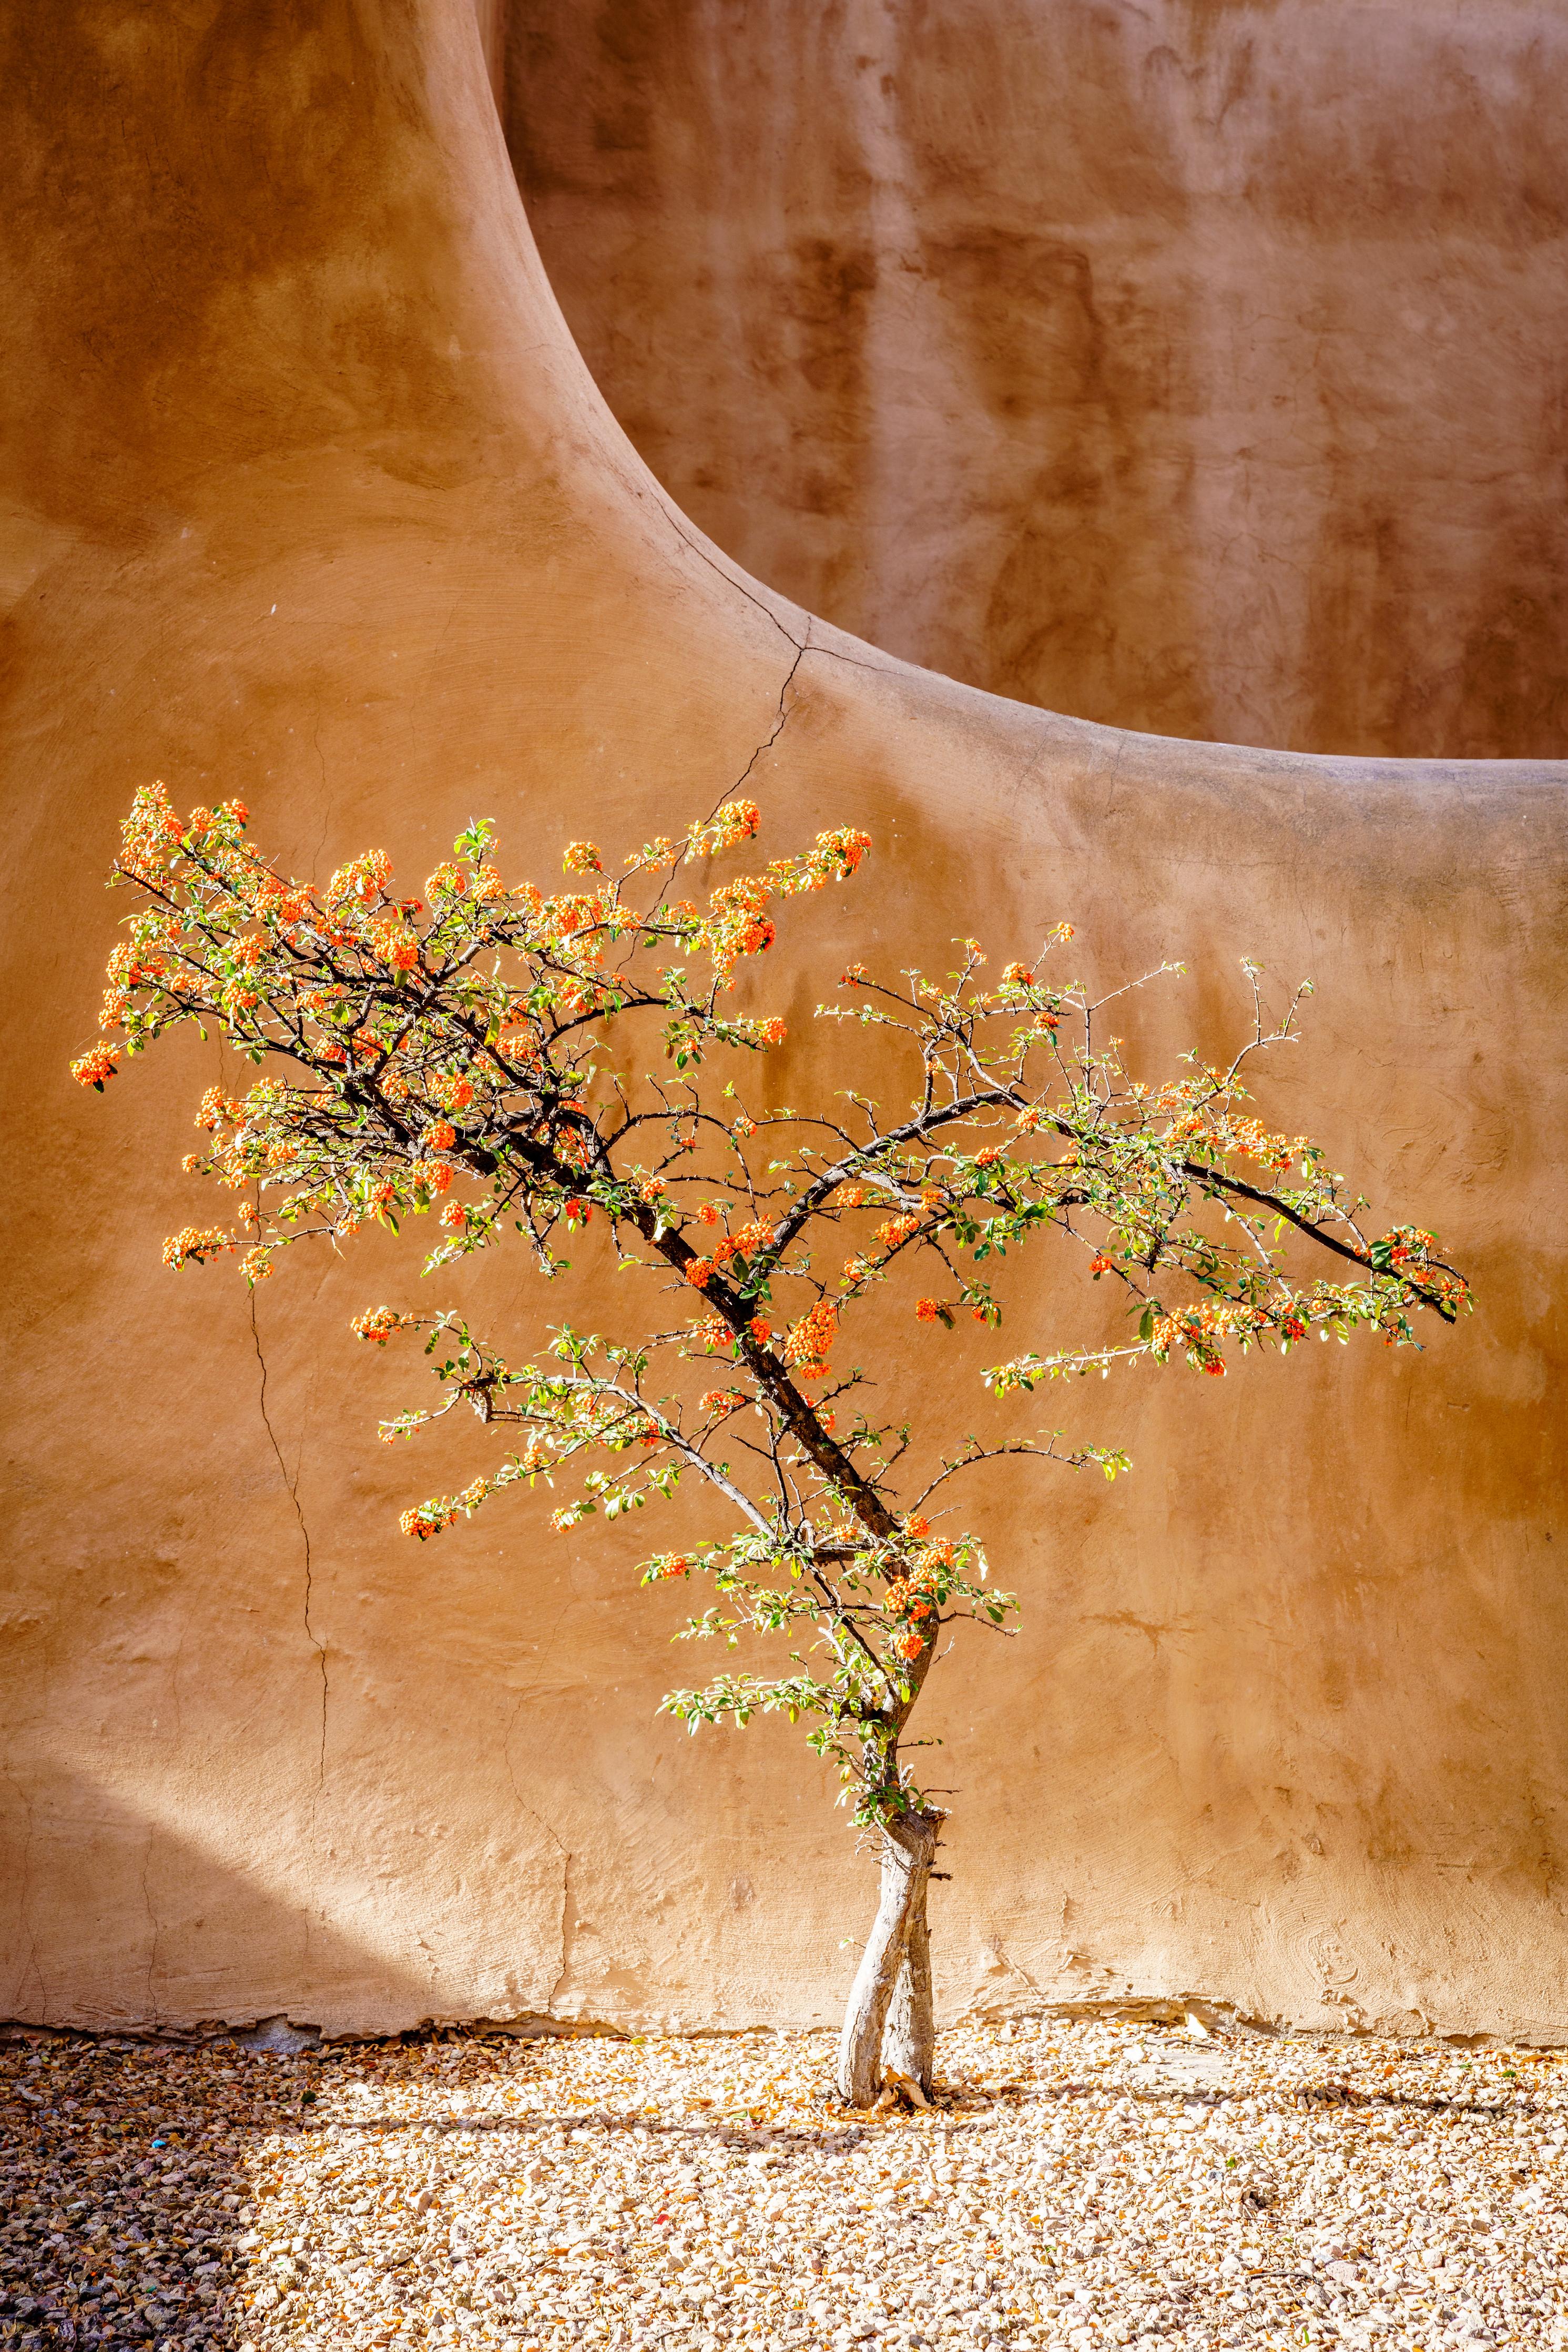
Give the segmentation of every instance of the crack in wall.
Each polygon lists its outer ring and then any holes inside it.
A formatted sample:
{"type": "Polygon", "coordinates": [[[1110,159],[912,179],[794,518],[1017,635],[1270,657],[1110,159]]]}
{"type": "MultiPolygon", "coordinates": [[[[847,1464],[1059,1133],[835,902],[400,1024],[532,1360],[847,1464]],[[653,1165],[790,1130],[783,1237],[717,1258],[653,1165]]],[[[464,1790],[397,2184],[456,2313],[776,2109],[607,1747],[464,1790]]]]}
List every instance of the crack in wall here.
{"type": "MultiPolygon", "coordinates": [[[[761,612],[798,651],[804,649],[774,611],[712,556],[682,527],[683,520],[678,511],[667,500],[662,502],[664,510],[683,543],[702,561],[728,586],[761,612]]],[[[808,635],[810,621],[808,614],[808,635]]]]}
{"type": "Polygon", "coordinates": [[[774,723],[770,732],[754,750],[745,768],[729,789],[727,798],[733,796],[748,780],[758,761],[777,741],[787,721],[786,698],[801,662],[809,649],[810,621],[808,624],[808,643],[800,646],[779,690],[774,723]]]}
{"type": "Polygon", "coordinates": [[[920,667],[873,645],[871,649],[882,658],[864,662],[832,646],[810,644],[813,615],[807,612],[804,639],[797,640],[773,610],[687,533],[678,510],[664,502],[664,511],[683,543],[728,586],[766,616],[797,652],[780,695],[780,713],[771,735],[758,746],[732,792],[749,776],[758,758],[775,741],[783,723],[782,699],[806,652],[878,675],[890,675],[901,669],[918,671],[920,667]]]}
{"type": "Polygon", "coordinates": [[[311,1620],[313,1587],[313,1563],[310,1536],[298,1492],[298,1469],[291,1480],[267,1405],[267,1370],[260,1339],[254,1287],[250,1293],[249,1309],[254,1345],[260,1371],[259,1412],[298,1523],[302,1541],[304,1559],[303,1622],[307,1638],[318,1654],[321,1681],[321,1709],[317,1792],[324,1786],[329,1690],[327,1649],[316,1635],[311,1620]]]}
{"type": "Polygon", "coordinates": [[[516,1805],[531,1818],[549,1839],[562,1858],[563,1873],[559,1935],[559,1953],[556,1980],[546,2000],[545,2014],[552,2015],[555,2001],[570,1974],[570,1919],[572,1854],[559,1838],[550,1822],[521,1796],[511,1758],[511,1741],[518,1718],[531,1691],[526,1690],[519,1696],[503,1742],[503,1759],[516,1805]]]}
{"type": "Polygon", "coordinates": [[[570,1850],[562,1848],[563,1870],[559,1934],[560,1953],[558,1975],[547,1999],[546,2014],[553,2017],[556,2001],[566,1983],[570,1970],[570,1942],[571,1880],[573,1856],[570,1850]]]}
{"type": "Polygon", "coordinates": [[[939,673],[923,673],[918,666],[875,647],[881,657],[874,661],[860,660],[833,646],[822,645],[812,646],[808,644],[803,649],[820,656],[878,676],[894,677],[901,672],[916,674],[924,677],[938,677],[943,684],[953,683],[959,685],[965,692],[981,693],[985,690],[962,688],[962,681],[948,681],[939,673]]]}
{"type": "Polygon", "coordinates": [[[312,738],[321,768],[321,778],[323,788],[323,823],[321,837],[312,856],[309,879],[315,885],[320,857],[326,845],[329,825],[329,812],[326,803],[328,782],[325,760],[319,742],[319,721],[312,738]]]}
{"type": "Polygon", "coordinates": [[[27,1940],[27,1949],[16,1981],[16,2000],[20,2007],[29,1975],[37,1984],[42,2017],[47,2020],[49,2004],[47,1988],[37,1958],[37,1933],[32,1918],[32,1862],[36,1828],[35,1804],[30,1788],[8,1762],[5,1774],[16,1790],[26,1822],[20,1866],[20,1885],[18,1893],[18,1923],[27,1940]]]}
{"type": "Polygon", "coordinates": [[[160,2023],[160,2013],[153,1981],[158,1963],[161,1927],[152,1900],[150,1881],[151,1864],[155,1832],[150,1828],[141,1870],[141,1888],[152,1933],[146,1969],[146,1999],[148,2013],[154,2029],[160,2023]]]}

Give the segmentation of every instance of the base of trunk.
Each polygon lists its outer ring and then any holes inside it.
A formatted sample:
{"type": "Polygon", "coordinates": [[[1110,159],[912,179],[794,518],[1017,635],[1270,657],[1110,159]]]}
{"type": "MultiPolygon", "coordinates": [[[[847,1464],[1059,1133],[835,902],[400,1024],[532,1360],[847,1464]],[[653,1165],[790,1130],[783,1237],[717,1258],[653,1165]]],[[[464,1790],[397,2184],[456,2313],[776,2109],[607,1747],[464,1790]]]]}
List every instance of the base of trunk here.
{"type": "Polygon", "coordinates": [[[837,2077],[840,2095],[848,2104],[869,2108],[883,2089],[885,2069],[902,2074],[930,2093],[935,2044],[926,1897],[942,1816],[919,1811],[901,1816],[883,1828],[881,1893],[876,1918],[851,1992],[841,2040],[837,2077]]]}

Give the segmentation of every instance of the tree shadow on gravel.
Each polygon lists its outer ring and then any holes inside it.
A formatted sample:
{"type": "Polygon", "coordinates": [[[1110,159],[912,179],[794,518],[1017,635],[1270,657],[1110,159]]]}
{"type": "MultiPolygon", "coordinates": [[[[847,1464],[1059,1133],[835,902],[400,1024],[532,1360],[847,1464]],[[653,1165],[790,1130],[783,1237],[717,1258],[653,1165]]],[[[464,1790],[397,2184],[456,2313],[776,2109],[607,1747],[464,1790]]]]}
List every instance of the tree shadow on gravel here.
{"type": "Polygon", "coordinates": [[[109,2041],[13,2028],[0,2049],[0,2347],[113,2347],[229,2346],[243,2336],[235,2292],[246,2264],[238,2244],[249,2217],[248,2154],[256,2140],[307,2132],[314,2104],[315,2053],[256,2046],[265,2034],[187,2044],[109,2041]]]}
{"type": "MultiPolygon", "coordinates": [[[[1006,2085],[988,2097],[996,2107],[1012,2109],[1030,2105],[1124,2097],[1151,2109],[1204,2107],[1218,2109],[1259,2095],[1255,2087],[1232,2088],[1210,2083],[1155,2085],[1074,2079],[1044,2086],[1006,2085]]],[[[1331,2114],[1344,2108],[1495,2119],[1515,2111],[1507,2103],[1443,2095],[1421,2096],[1389,2091],[1372,2091],[1346,2084],[1306,2084],[1281,2081],[1273,2095],[1279,2105],[1296,2112],[1331,2114]]],[[[977,2108],[982,2102],[967,2101],[965,2105],[977,2108]]]]}
{"type": "Polygon", "coordinates": [[[684,2123],[659,2118],[641,2109],[571,2108],[556,2113],[535,2109],[523,2114],[455,2111],[448,2116],[382,2113],[361,2108],[353,2115],[351,2127],[357,2133],[392,2137],[411,2133],[434,2133],[438,2137],[483,2135],[517,2137],[521,2143],[542,2132],[599,2128],[609,2134],[633,2131],[645,2138],[752,2153],[766,2149],[831,2155],[846,2154],[862,2146],[867,2133],[856,2126],[814,2127],[785,2124],[740,2129],[706,2123],[684,2123]]]}

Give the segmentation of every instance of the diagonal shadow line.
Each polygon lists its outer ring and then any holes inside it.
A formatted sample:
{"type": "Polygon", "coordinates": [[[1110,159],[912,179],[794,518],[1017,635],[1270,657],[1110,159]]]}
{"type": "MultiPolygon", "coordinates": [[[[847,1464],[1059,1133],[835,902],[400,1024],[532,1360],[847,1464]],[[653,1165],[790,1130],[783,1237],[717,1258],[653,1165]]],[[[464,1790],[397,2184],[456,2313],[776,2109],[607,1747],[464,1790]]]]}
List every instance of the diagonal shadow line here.
{"type": "Polygon", "coordinates": [[[596,2109],[566,2113],[517,2115],[459,2114],[437,2118],[425,2114],[405,2116],[357,2114],[341,2116],[314,2116],[300,2121],[301,2137],[343,2131],[395,2136],[403,2132],[433,2130],[441,2135],[469,2133],[529,2133],[539,2130],[568,2130],[597,2126],[608,2132],[638,2130],[661,2138],[685,2139],[723,2147],[775,2147],[831,2154],[846,2153],[861,2144],[865,2133],[860,2126],[753,2126],[703,2120],[683,2123],[664,2120],[633,2110],[596,2109]]]}
{"type": "MultiPolygon", "coordinates": [[[[1221,2107],[1236,2100],[1258,2096],[1250,2087],[1231,2090],[1210,2084],[1145,2085],[1071,2080],[1045,2087],[1004,2086],[985,2095],[988,2101],[1008,2105],[1116,2095],[1145,2105],[1221,2107]]],[[[1497,2118],[1513,2112],[1507,2105],[1440,2096],[1422,2097],[1353,2091],[1346,2096],[1325,2095],[1314,2086],[1281,2084],[1278,2095],[1279,2105],[1328,2116],[1346,2112],[1390,2111],[1497,2118]]]]}

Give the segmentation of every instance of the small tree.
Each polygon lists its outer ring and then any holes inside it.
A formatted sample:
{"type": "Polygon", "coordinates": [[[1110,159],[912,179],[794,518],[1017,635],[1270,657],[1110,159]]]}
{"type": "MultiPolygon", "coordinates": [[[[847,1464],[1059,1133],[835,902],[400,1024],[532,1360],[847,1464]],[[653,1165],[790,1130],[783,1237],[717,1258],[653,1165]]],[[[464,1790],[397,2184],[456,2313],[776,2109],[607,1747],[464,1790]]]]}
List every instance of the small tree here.
{"type": "Polygon", "coordinates": [[[731,1069],[783,1041],[783,1023],[725,1009],[735,967],[772,944],[774,903],[855,873],[869,838],[850,829],[711,889],[705,907],[671,896],[679,872],[737,850],[759,824],[748,801],[634,853],[612,880],[591,843],[566,848],[567,890],[505,886],[490,857],[490,826],[472,824],[417,900],[394,897],[385,854],[358,856],[322,892],[283,877],[246,845],[239,803],[179,819],[161,786],[137,793],[115,872],[138,896],[100,1017],[124,1042],[98,1045],[71,1066],[93,1087],[180,1022],[214,1023],[262,1073],[243,1099],[212,1087],[197,1117],[212,1141],[184,1166],[243,1193],[235,1225],[184,1228],[163,1247],[172,1267],[235,1251],[252,1285],[269,1275],[278,1245],[431,1213],[441,1225],[427,1272],[520,1234],[547,1280],[566,1269],[562,1247],[600,1219],[621,1267],[650,1272],[612,1335],[556,1327],[521,1358],[453,1313],[375,1309],[353,1326],[370,1342],[423,1330],[443,1397],[383,1426],[395,1438],[465,1403],[511,1444],[464,1488],[406,1511],[404,1531],[429,1539],[506,1486],[574,1477],[554,1525],[619,1517],[696,1479],[716,1507],[705,1533],[645,1562],[643,1582],[704,1576],[715,1595],[689,1635],[784,1642],[785,1671],[733,1670],[663,1701],[687,1727],[783,1710],[837,1771],[882,1856],[882,1901],[848,2002],[837,2075],[844,2099],[866,2106],[888,2083],[929,2089],[934,2042],[925,1892],[944,1815],[913,1777],[908,1727],[946,1628],[965,1622],[1007,1631],[1017,1602],[990,1583],[979,1538],[948,1519],[953,1482],[982,1462],[1023,1455],[1115,1476],[1126,1456],[1045,1430],[934,1446],[904,1410],[873,1407],[866,1370],[833,1360],[852,1315],[891,1289],[867,1336],[894,1396],[913,1381],[889,1307],[932,1332],[1002,1320],[995,1274],[1007,1254],[1051,1231],[1126,1298],[1129,1335],[1116,1344],[1019,1354],[984,1371],[995,1397],[1138,1360],[1222,1376],[1232,1355],[1367,1328],[1403,1346],[1419,1308],[1453,1321],[1467,1293],[1427,1233],[1405,1225],[1370,1242],[1317,1144],[1272,1133],[1244,1109],[1246,1061],[1292,1038],[1301,992],[1270,1026],[1251,964],[1252,1034],[1223,1068],[1186,1055],[1180,1074],[1152,1087],[1129,1077],[1098,999],[1056,968],[1069,927],[988,989],[973,940],[948,978],[886,983],[852,964],[823,1019],[866,1024],[878,1067],[904,1065],[897,1111],[853,1090],[809,1109],[747,1108],[731,1069]],[[1316,1279],[1287,1273],[1288,1252],[1305,1245],[1329,1263],[1316,1279]]]}

